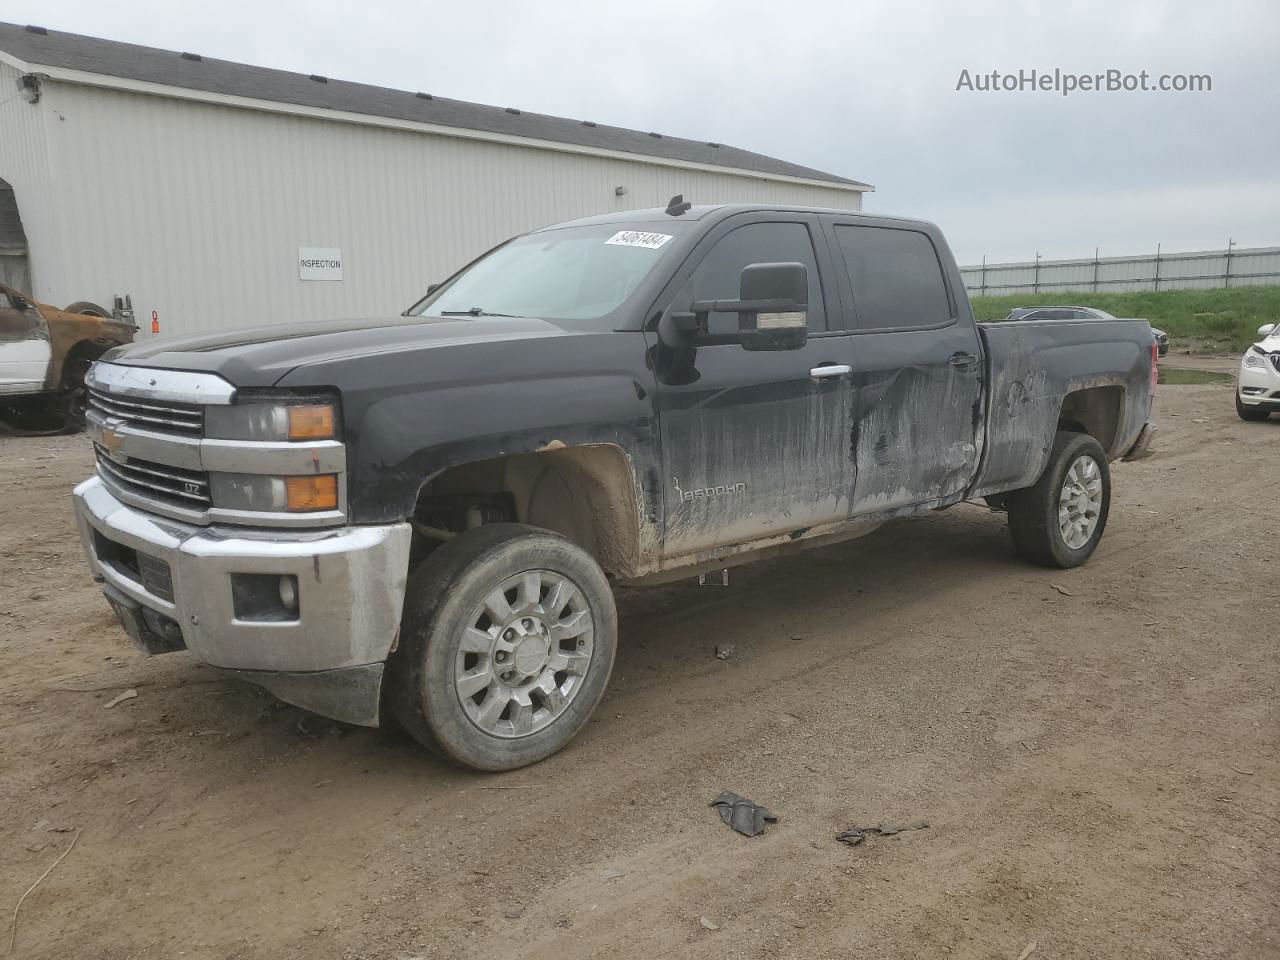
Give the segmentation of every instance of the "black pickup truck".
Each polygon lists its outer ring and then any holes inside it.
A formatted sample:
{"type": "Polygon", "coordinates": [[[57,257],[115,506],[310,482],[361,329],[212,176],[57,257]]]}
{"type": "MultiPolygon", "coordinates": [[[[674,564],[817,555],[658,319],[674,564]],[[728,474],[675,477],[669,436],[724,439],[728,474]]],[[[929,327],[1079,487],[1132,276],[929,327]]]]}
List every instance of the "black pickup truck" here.
{"type": "Polygon", "coordinates": [[[306,708],[356,725],[393,716],[426,746],[479,770],[511,769],[547,757],[570,741],[601,699],[613,665],[618,631],[612,586],[658,582],[866,533],[888,520],[978,499],[1007,512],[1014,549],[1032,562],[1068,568],[1087,560],[1107,525],[1111,461],[1147,453],[1155,361],[1149,325],[1130,321],[975,323],[956,265],[939,230],[930,223],[832,210],[678,204],[557,224],[508,241],[460,270],[399,317],[275,327],[135,345],[111,353],[90,370],[89,420],[98,472],[75,489],[77,516],[90,564],[131,638],[150,652],[184,649],[306,708]]]}

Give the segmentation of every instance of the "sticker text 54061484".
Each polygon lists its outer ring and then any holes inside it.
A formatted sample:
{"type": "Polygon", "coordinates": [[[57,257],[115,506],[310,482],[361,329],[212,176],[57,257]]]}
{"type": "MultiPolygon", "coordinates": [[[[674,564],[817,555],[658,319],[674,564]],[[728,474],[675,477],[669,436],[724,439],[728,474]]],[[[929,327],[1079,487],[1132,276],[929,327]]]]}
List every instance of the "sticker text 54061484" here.
{"type": "Polygon", "coordinates": [[[625,230],[617,233],[607,240],[605,244],[612,245],[631,246],[657,250],[673,237],[672,236],[659,233],[625,230]]]}

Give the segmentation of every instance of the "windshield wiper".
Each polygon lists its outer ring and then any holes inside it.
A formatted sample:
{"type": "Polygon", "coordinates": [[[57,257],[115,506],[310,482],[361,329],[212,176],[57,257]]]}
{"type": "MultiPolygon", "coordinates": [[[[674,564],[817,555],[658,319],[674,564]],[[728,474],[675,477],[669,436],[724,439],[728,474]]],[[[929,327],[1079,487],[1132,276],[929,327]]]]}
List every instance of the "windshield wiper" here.
{"type": "Polygon", "coordinates": [[[514,315],[494,312],[490,312],[478,307],[473,307],[466,310],[440,311],[439,316],[461,316],[465,315],[469,316],[478,317],[484,316],[495,317],[520,318],[518,315],[514,315]]]}

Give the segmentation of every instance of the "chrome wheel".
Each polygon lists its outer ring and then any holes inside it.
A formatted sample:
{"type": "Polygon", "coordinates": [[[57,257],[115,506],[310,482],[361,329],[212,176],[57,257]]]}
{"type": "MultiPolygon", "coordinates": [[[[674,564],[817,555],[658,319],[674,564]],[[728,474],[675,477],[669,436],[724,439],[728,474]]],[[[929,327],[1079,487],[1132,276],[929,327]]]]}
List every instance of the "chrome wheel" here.
{"type": "Polygon", "coordinates": [[[508,578],[491,591],[473,611],[455,659],[454,686],[461,705],[471,722],[486,734],[509,739],[531,735],[548,726],[565,710],[581,689],[592,659],[594,628],[591,612],[582,591],[566,576],[547,570],[530,570],[508,578]]]}
{"type": "Polygon", "coordinates": [[[1065,476],[1059,499],[1059,525],[1064,542],[1072,549],[1079,549],[1089,542],[1097,526],[1102,509],[1103,493],[1103,481],[1098,463],[1092,456],[1082,455],[1072,463],[1065,476]]]}

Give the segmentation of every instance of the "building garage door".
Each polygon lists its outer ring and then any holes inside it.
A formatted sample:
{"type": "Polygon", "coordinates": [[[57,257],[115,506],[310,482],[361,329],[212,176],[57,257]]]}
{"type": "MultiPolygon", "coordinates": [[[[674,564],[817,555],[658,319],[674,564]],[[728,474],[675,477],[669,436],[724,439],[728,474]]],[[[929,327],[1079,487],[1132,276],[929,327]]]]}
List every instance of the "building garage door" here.
{"type": "Polygon", "coordinates": [[[31,292],[31,287],[26,238],[21,222],[13,189],[7,181],[0,179],[0,285],[5,285],[24,292],[31,292]]]}

